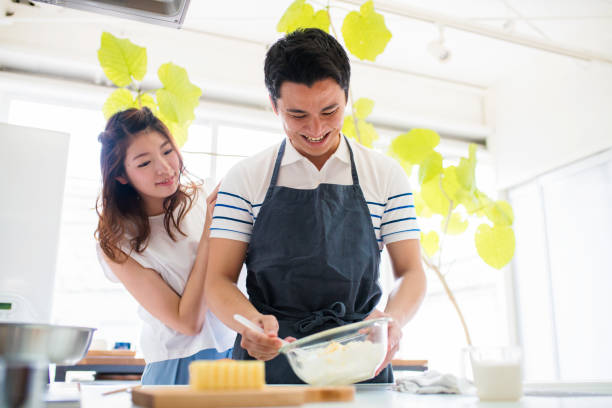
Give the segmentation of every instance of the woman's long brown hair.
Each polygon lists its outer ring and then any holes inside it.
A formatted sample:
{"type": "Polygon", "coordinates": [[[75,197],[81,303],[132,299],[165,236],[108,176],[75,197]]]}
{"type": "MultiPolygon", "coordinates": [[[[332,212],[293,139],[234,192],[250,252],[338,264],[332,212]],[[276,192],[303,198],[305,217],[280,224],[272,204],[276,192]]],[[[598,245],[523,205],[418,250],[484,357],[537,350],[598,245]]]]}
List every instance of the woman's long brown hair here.
{"type": "Polygon", "coordinates": [[[102,191],[96,202],[96,209],[99,219],[95,236],[101,248],[108,258],[115,262],[124,263],[129,255],[120,250],[127,244],[129,251],[141,253],[146,249],[151,231],[148,216],[145,211],[144,204],[137,191],[129,184],[122,184],[117,181],[117,177],[126,177],[124,163],[128,147],[136,135],[144,131],[156,131],[166,138],[178,154],[180,167],[178,188],[176,192],[164,200],[164,227],[171,239],[176,241],[174,229],[184,236],[187,235],[180,229],[180,224],[192,206],[198,192],[198,185],[192,181],[186,184],[181,183],[184,167],[181,155],[167,127],[146,107],[139,109],[133,108],[114,114],[108,121],[104,131],[98,137],[101,147],[100,161],[102,178],[102,191]]]}

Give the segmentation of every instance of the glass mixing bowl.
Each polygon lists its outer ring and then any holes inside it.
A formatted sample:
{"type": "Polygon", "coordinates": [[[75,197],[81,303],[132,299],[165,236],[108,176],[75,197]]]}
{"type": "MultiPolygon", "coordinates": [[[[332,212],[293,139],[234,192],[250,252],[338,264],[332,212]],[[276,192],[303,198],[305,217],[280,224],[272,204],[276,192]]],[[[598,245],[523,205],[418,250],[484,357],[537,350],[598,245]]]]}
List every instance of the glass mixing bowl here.
{"type": "Polygon", "coordinates": [[[392,319],[384,317],[350,324],[327,330],[308,336],[283,346],[280,350],[287,358],[296,375],[306,383],[317,386],[328,385],[346,385],[370,379],[375,376],[376,371],[383,362],[387,352],[388,330],[388,322],[392,319]]]}

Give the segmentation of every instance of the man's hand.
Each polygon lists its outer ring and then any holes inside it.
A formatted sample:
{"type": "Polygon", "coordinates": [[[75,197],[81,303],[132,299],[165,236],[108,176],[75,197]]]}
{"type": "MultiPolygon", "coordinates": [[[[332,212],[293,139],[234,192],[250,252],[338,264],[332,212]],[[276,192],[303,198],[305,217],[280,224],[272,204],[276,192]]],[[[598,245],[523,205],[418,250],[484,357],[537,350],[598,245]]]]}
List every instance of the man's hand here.
{"type": "Polygon", "coordinates": [[[388,324],[388,338],[387,353],[385,359],[382,363],[377,370],[375,375],[378,375],[391,361],[398,350],[399,350],[400,342],[402,335],[401,327],[397,322],[390,314],[384,313],[376,309],[364,320],[368,320],[383,317],[390,317],[392,320],[388,324]]]}
{"type": "MultiPolygon", "coordinates": [[[[282,341],[277,335],[279,327],[276,317],[272,315],[260,315],[252,320],[253,323],[264,329],[264,334],[244,327],[240,332],[242,336],[241,347],[246,350],[250,356],[258,360],[267,361],[276,357],[282,345],[282,341]]],[[[288,337],[284,340],[291,342],[296,340],[294,337],[288,337]]]]}

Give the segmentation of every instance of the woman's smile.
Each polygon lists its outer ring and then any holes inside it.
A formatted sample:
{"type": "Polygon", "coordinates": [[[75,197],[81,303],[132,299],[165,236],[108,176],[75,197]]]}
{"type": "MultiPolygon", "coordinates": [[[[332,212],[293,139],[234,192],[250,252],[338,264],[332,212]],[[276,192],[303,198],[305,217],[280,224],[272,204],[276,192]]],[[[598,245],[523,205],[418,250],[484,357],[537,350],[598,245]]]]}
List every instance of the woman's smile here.
{"type": "Polygon", "coordinates": [[[166,187],[173,186],[175,182],[175,180],[176,178],[174,176],[163,179],[155,184],[158,186],[166,187]]]}

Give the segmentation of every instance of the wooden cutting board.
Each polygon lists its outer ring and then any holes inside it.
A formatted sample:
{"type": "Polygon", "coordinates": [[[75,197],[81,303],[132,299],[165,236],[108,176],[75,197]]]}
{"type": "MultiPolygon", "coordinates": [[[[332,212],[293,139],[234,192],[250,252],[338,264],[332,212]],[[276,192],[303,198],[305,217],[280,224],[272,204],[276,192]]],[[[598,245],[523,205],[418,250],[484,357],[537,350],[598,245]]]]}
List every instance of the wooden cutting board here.
{"type": "Polygon", "coordinates": [[[333,386],[323,387],[301,386],[267,386],[262,390],[209,391],[196,391],[187,386],[146,386],[132,390],[132,400],[134,404],[150,408],[184,408],[207,407],[236,407],[265,406],[298,406],[305,403],[316,402],[350,401],[354,399],[355,390],[354,386],[333,386]]]}

